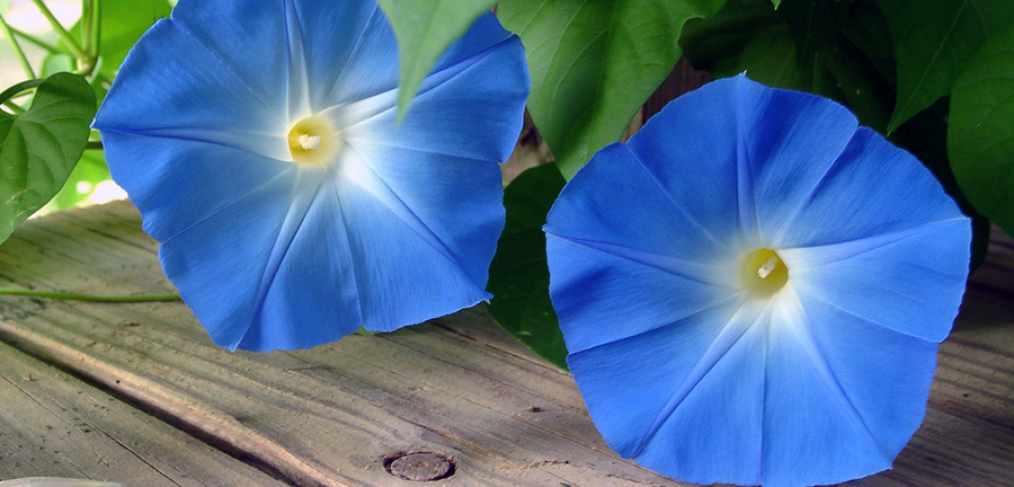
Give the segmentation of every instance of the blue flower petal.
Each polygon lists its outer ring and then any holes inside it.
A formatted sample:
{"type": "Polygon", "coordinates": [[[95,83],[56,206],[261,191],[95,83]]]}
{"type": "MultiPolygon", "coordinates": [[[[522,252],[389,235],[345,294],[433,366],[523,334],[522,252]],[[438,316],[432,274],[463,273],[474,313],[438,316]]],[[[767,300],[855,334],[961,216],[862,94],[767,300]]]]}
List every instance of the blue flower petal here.
{"type": "Polygon", "coordinates": [[[860,128],[838,160],[794,217],[791,223],[779,237],[777,245],[789,248],[818,246],[880,236],[893,232],[912,229],[929,223],[951,220],[965,220],[957,206],[931,174],[911,155],[892,145],[870,129],[860,128]],[[836,225],[828,225],[827,221],[835,221],[836,225]]]}
{"type": "Polygon", "coordinates": [[[766,485],[780,478],[786,485],[825,484],[874,473],[887,468],[922,422],[925,412],[925,401],[912,399],[927,397],[934,374],[937,344],[886,329],[879,325],[840,311],[819,301],[802,296],[792,305],[799,307],[793,320],[786,319],[775,329],[780,331],[767,354],[772,357],[775,346],[795,357],[781,362],[772,361],[769,367],[769,390],[781,391],[781,396],[768,395],[765,438],[770,438],[765,452],[768,466],[766,485]],[[841,441],[828,444],[819,437],[802,437],[808,433],[799,428],[800,423],[815,425],[833,418],[845,418],[854,423],[848,428],[856,436],[855,441],[841,441]],[[803,407],[799,398],[812,395],[815,391],[835,392],[834,401],[825,408],[803,407]],[[807,371],[810,382],[804,381],[800,371],[807,371]],[[822,444],[822,450],[812,449],[813,444],[822,444]],[[829,411],[841,411],[832,416],[829,411]]]}
{"type": "Polygon", "coordinates": [[[570,355],[568,362],[597,427],[609,445],[619,453],[663,474],[698,483],[721,481],[747,484],[756,483],[761,463],[762,404],[764,400],[764,332],[762,326],[750,326],[765,318],[741,300],[733,299],[664,327],[570,355]],[[623,391],[639,391],[635,397],[623,391]]]}
{"type": "MultiPolygon", "coordinates": [[[[496,238],[503,226],[503,220],[494,218],[502,209],[490,210],[489,198],[497,196],[500,185],[498,178],[495,186],[488,185],[492,178],[482,178],[469,189],[483,186],[490,190],[484,196],[470,195],[480,206],[472,210],[487,209],[478,228],[460,228],[454,233],[437,234],[415,213],[416,209],[406,204],[367,163],[349,161],[344,177],[349,183],[336,185],[347,232],[362,315],[365,328],[374,331],[389,331],[437,317],[474,305],[491,297],[484,289],[496,238]],[[479,248],[470,250],[460,246],[457,239],[477,241],[479,248]]],[[[429,220],[448,226],[450,222],[435,219],[436,209],[419,208],[429,220]]],[[[419,181],[421,189],[434,181],[419,181]]],[[[481,178],[481,172],[475,171],[472,177],[481,178]]],[[[405,193],[417,198],[420,192],[405,193]]],[[[481,217],[473,216],[468,219],[474,222],[481,217]]],[[[448,171],[442,174],[455,176],[448,171]]]]}
{"type": "Polygon", "coordinates": [[[940,342],[948,335],[960,304],[968,268],[967,244],[971,231],[968,221],[962,218],[939,222],[911,229],[829,246],[783,250],[781,254],[787,265],[792,269],[794,286],[799,294],[828,304],[845,313],[877,323],[886,328],[929,341],[940,342]]]}
{"type": "MultiPolygon", "coordinates": [[[[214,55],[218,64],[236,75],[254,96],[270,107],[292,107],[284,113],[289,114],[301,111],[304,116],[307,108],[307,79],[303,54],[304,43],[302,30],[292,1],[236,0],[182,0],[183,6],[175,7],[170,17],[176,26],[214,55]],[[243,19],[239,23],[230,19],[243,19]]],[[[336,9],[345,2],[316,2],[316,9],[336,9]]],[[[334,37],[348,42],[356,39],[343,35],[334,37]]],[[[343,19],[338,15],[328,15],[328,19],[343,19]]],[[[338,32],[346,25],[340,25],[330,32],[338,32]]],[[[352,14],[350,24],[357,18],[352,14]]]]}
{"type": "Polygon", "coordinates": [[[219,346],[235,349],[250,328],[260,308],[260,300],[271,281],[264,279],[284,254],[287,242],[282,232],[287,222],[289,229],[300,218],[299,209],[289,209],[300,174],[289,170],[243,198],[164,242],[159,252],[163,270],[219,346]]]}
{"type": "MultiPolygon", "coordinates": [[[[253,351],[305,348],[339,339],[365,325],[361,310],[361,294],[370,292],[370,287],[361,288],[357,281],[361,279],[353,262],[357,258],[350,246],[350,236],[343,223],[344,209],[335,184],[336,178],[320,179],[312,176],[298,182],[297,186],[306,186],[304,191],[294,193],[290,208],[274,245],[274,249],[260,282],[252,283],[246,292],[257,292],[260,306],[237,347],[253,351]]],[[[236,305],[234,301],[223,301],[220,305],[236,305]]]]}
{"type": "Polygon", "coordinates": [[[282,160],[290,158],[284,137],[288,130],[288,117],[253,94],[243,78],[219,63],[217,55],[198,43],[175,23],[163,19],[150,29],[132,50],[120,71],[96,118],[94,126],[104,132],[144,135],[183,140],[205,141],[282,160]]]}
{"type": "Polygon", "coordinates": [[[292,164],[214,143],[104,131],[103,140],[111,174],[116,182],[128,193],[132,202],[143,214],[143,229],[156,240],[164,241],[203,221],[249,195],[268,183],[296,169],[292,164]]]}
{"type": "Polygon", "coordinates": [[[592,416],[608,444],[622,454],[664,474],[699,483],[726,482],[786,487],[839,482],[887,469],[920,424],[934,371],[937,343],[945,337],[956,314],[967,274],[971,225],[923,166],[867,129],[856,127],[854,118],[838,104],[814,96],[766,88],[741,77],[716,82],[671,104],[624,146],[611,146],[599,152],[568,184],[551,210],[546,227],[552,298],[570,354],[568,361],[592,416]],[[783,281],[756,282],[771,275],[769,264],[782,267],[783,281]],[[778,258],[754,269],[757,252],[778,258]]]}
{"type": "Polygon", "coordinates": [[[516,136],[520,129],[529,83],[523,60],[523,48],[517,37],[491,36],[494,42],[481,51],[479,56],[460,60],[435,72],[425,79],[404,120],[396,123],[396,92],[388,92],[345,105],[339,105],[322,113],[344,128],[342,137],[355,148],[360,141],[372,146],[386,145],[393,150],[404,148],[411,151],[478,160],[496,159],[501,162],[508,158],[516,142],[516,136]],[[498,117],[489,117],[490,113],[502,114],[498,117]]]}

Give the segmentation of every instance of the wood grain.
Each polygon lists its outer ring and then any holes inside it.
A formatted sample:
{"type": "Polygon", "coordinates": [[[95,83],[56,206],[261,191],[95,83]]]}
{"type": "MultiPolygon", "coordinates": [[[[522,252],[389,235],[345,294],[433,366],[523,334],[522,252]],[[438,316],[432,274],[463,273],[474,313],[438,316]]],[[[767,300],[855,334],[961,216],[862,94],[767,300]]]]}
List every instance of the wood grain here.
{"type": "MultiPolygon", "coordinates": [[[[386,335],[348,337],[336,343],[298,352],[232,353],[215,347],[182,303],[100,304],[3,297],[0,306],[0,378],[0,478],[41,475],[83,477],[118,481],[127,486],[192,485],[408,486],[421,484],[391,473],[394,458],[414,453],[430,453],[453,463],[453,475],[423,485],[446,486],[684,486],[621,459],[609,450],[593,427],[571,377],[540,360],[492,324],[480,307],[386,335]]],[[[926,422],[889,472],[847,484],[867,486],[1014,486],[1014,337],[1014,242],[998,232],[987,263],[971,278],[962,314],[951,337],[943,344],[926,422]]],[[[124,202],[54,215],[25,225],[0,249],[0,280],[10,285],[50,290],[119,294],[173,292],[157,265],[157,245],[141,232],[137,212],[124,202]]]]}

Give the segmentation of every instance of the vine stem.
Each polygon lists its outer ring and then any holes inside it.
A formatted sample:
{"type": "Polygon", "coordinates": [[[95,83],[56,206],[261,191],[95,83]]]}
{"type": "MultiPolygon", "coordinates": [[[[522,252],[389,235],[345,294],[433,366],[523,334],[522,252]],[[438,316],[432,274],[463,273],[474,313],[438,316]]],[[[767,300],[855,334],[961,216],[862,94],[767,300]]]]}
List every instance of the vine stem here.
{"type": "Polygon", "coordinates": [[[40,39],[14,27],[10,27],[11,32],[15,34],[18,37],[26,41],[43,49],[52,54],[60,53],[61,51],[52,45],[40,39]]]}
{"type": "Polygon", "coordinates": [[[0,288],[0,295],[35,297],[69,301],[76,301],[110,303],[166,302],[182,301],[181,297],[177,294],[127,295],[96,295],[61,292],[37,291],[33,290],[21,289],[0,288]]]}
{"type": "Polygon", "coordinates": [[[28,78],[32,79],[37,78],[24,52],[11,29],[4,16],[3,13],[0,13],[0,31],[2,31],[12,49],[17,56],[23,70],[28,78]]]}
{"type": "Polygon", "coordinates": [[[87,63],[92,63],[90,56],[82,48],[78,42],[76,42],[66,29],[62,26],[45,4],[40,0],[32,0],[40,12],[47,20],[61,41],[65,43],[79,61],[87,63]]]}
{"type": "Polygon", "coordinates": [[[14,98],[23,92],[40,86],[45,80],[39,79],[32,79],[18,83],[0,92],[0,103],[5,103],[14,98]]]}

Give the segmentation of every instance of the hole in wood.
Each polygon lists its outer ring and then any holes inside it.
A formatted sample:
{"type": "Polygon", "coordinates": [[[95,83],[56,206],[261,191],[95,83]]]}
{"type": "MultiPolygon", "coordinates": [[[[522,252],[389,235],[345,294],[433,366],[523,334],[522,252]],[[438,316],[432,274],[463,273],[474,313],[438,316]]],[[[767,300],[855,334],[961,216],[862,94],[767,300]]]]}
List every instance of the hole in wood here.
{"type": "Polygon", "coordinates": [[[384,459],[384,468],[391,474],[402,479],[421,482],[445,479],[455,474],[455,464],[452,459],[442,454],[431,452],[398,452],[384,459]]]}

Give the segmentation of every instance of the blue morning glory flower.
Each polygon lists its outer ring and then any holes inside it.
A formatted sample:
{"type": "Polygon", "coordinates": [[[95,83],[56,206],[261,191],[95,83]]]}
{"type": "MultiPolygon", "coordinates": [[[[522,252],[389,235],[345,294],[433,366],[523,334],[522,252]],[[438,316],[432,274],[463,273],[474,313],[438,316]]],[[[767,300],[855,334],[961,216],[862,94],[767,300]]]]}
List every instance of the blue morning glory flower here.
{"type": "Polygon", "coordinates": [[[144,229],[161,244],[159,255],[164,270],[218,346],[259,351],[308,347],[337,339],[359,328],[387,331],[447,314],[487,299],[488,269],[505,216],[498,162],[507,159],[520,130],[529,83],[521,43],[490,15],[483,16],[437,63],[402,122],[396,123],[398,60],[396,41],[385,15],[372,0],[180,0],[169,19],[159,21],[132,49],[93,124],[102,132],[111,173],[143,215],[144,229]]]}
{"type": "Polygon", "coordinates": [[[921,163],[857,122],[846,108],[818,96],[767,88],[741,77],[714,82],[673,102],[627,142],[603,148],[568,184],[548,216],[546,227],[552,298],[570,354],[567,360],[594,421],[608,444],[617,452],[663,474],[691,482],[797,486],[835,483],[886,470],[923,420],[939,342],[947,336],[961,300],[969,262],[970,223],[921,163]]]}

